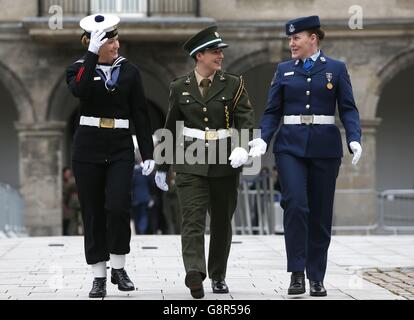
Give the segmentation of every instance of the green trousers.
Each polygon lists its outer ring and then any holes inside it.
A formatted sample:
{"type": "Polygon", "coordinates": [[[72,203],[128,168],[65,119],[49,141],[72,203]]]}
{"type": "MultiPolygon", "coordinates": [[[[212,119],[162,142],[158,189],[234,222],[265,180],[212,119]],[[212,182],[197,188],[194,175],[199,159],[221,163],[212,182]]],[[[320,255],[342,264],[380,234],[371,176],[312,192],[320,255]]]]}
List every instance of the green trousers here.
{"type": "Polygon", "coordinates": [[[182,210],[182,230],[181,234],[182,250],[185,271],[195,270],[200,272],[205,280],[206,275],[205,246],[204,237],[207,211],[210,216],[210,236],[208,266],[208,274],[211,279],[218,280],[224,280],[226,275],[227,263],[230,250],[232,235],[232,228],[231,223],[233,215],[237,205],[237,197],[239,181],[239,174],[222,177],[207,177],[186,173],[177,173],[176,182],[180,202],[182,210]]]}

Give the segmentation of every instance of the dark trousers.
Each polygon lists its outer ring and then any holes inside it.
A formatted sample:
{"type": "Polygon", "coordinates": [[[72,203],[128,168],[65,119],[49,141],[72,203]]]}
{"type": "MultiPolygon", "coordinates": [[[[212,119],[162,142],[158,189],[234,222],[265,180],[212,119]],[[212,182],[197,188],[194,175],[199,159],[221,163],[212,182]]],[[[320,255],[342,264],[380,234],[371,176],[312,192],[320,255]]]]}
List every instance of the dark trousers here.
{"type": "Polygon", "coordinates": [[[182,229],[181,233],[182,247],[182,255],[186,272],[193,270],[199,271],[205,279],[206,275],[206,270],[204,238],[205,231],[206,215],[208,210],[210,217],[210,236],[208,266],[208,274],[211,279],[218,280],[222,280],[226,277],[227,262],[230,250],[232,235],[231,221],[237,204],[237,193],[239,181],[239,175],[234,175],[222,177],[206,177],[185,173],[177,173],[176,182],[180,203],[182,210],[182,229]]]}
{"type": "Polygon", "coordinates": [[[341,162],[341,158],[318,159],[314,158],[301,158],[287,154],[277,153],[275,157],[282,191],[282,198],[281,205],[284,210],[284,232],[287,256],[287,272],[306,271],[307,278],[316,281],[323,281],[325,274],[327,262],[327,253],[331,238],[332,214],[336,180],[341,162]]]}
{"type": "Polygon", "coordinates": [[[81,207],[82,216],[84,227],[84,243],[86,260],[88,264],[94,264],[103,261],[109,261],[109,253],[121,255],[129,253],[130,249],[129,245],[131,236],[130,223],[131,193],[133,168],[134,164],[132,161],[125,161],[121,160],[106,164],[90,163],[73,161],[73,169],[81,207]]]}

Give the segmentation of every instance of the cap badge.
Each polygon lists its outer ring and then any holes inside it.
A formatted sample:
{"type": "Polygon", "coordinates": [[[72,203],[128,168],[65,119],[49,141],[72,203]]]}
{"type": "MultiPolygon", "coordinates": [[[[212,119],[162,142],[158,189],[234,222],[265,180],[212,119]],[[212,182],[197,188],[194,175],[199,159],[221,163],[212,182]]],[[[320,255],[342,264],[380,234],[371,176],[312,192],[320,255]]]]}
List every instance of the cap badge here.
{"type": "Polygon", "coordinates": [[[290,24],[289,28],[289,32],[292,33],[295,31],[295,28],[293,24],[290,24]]]}
{"type": "Polygon", "coordinates": [[[219,38],[219,34],[216,32],[214,33],[217,38],[219,38]]]}

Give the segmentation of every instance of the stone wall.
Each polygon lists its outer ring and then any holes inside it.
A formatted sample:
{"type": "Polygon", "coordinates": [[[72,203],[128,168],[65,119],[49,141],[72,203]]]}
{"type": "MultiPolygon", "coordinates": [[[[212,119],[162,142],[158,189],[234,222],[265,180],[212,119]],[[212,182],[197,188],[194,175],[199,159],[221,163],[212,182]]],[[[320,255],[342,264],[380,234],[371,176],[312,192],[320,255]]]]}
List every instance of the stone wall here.
{"type": "Polygon", "coordinates": [[[414,2],[410,0],[349,0],[338,1],[324,0],[297,0],[293,1],[281,0],[228,0],[224,1],[220,0],[201,0],[201,15],[213,17],[219,20],[253,20],[257,21],[264,20],[288,20],[297,17],[317,14],[323,19],[343,19],[348,20],[352,14],[348,12],[352,6],[357,5],[362,8],[364,18],[386,19],[393,18],[412,18],[414,15],[414,2]]]}
{"type": "Polygon", "coordinates": [[[1,2],[0,21],[18,21],[25,17],[30,16],[37,16],[37,0],[6,0],[1,2]]]}

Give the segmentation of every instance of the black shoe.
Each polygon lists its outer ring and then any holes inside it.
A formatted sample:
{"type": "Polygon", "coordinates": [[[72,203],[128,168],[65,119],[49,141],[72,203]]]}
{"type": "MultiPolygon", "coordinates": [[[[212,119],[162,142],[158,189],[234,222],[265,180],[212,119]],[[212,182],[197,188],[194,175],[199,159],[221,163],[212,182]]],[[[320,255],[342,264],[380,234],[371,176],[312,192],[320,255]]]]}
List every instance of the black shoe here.
{"type": "Polygon", "coordinates": [[[229,293],[229,289],[225,281],[226,280],[213,280],[211,281],[213,292],[214,293],[218,293],[220,294],[225,293],[229,293]]]}
{"type": "Polygon", "coordinates": [[[301,294],[305,293],[305,277],[304,272],[292,272],[290,285],[288,289],[288,295],[292,295],[301,294]]]}
{"type": "Polygon", "coordinates": [[[114,284],[118,284],[118,289],[121,291],[131,291],[135,290],[135,286],[134,285],[127,274],[127,273],[124,268],[118,269],[111,268],[111,282],[114,284]]]}
{"type": "Polygon", "coordinates": [[[189,271],[186,275],[185,281],[185,285],[190,289],[191,296],[196,299],[204,298],[203,280],[201,275],[200,272],[196,271],[189,271]]]}
{"type": "Polygon", "coordinates": [[[102,278],[94,278],[93,283],[93,285],[91,290],[89,293],[89,297],[92,298],[102,298],[106,296],[106,277],[102,278]]]}
{"type": "Polygon", "coordinates": [[[322,281],[315,281],[309,280],[310,286],[310,295],[313,296],[327,296],[327,292],[324,286],[322,281]]]}

